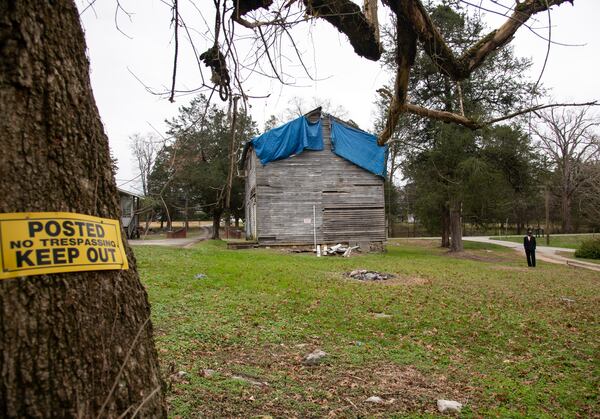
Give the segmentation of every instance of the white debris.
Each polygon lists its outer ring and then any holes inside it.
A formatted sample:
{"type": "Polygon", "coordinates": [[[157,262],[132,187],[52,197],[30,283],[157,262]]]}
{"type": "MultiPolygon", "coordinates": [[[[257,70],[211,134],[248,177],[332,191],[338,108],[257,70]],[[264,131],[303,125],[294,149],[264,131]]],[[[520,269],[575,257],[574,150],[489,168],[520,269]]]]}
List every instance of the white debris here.
{"type": "Polygon", "coordinates": [[[562,301],[568,304],[571,304],[575,302],[575,300],[565,297],[561,297],[561,301],[562,301]]]}
{"type": "Polygon", "coordinates": [[[378,396],[372,396],[365,400],[369,403],[382,404],[386,402],[380,397],[378,396]]]}
{"type": "Polygon", "coordinates": [[[355,246],[347,248],[347,250],[343,253],[343,257],[349,257],[351,255],[352,251],[357,249],[360,247],[358,246],[355,246]]]}
{"type": "Polygon", "coordinates": [[[320,363],[328,354],[320,349],[316,349],[316,350],[309,354],[305,356],[303,363],[306,365],[316,365],[320,363]]]}
{"type": "Polygon", "coordinates": [[[336,244],[336,245],[329,247],[326,245],[321,246],[317,244],[317,248],[312,250],[318,254],[316,255],[330,256],[340,254],[345,257],[349,257],[352,252],[360,248],[360,246],[345,246],[341,244],[336,244]],[[320,247],[320,253],[318,252],[320,247]]]}
{"type": "Polygon", "coordinates": [[[446,400],[437,400],[437,405],[439,412],[444,413],[456,413],[460,412],[462,408],[462,404],[456,401],[446,400]]]}

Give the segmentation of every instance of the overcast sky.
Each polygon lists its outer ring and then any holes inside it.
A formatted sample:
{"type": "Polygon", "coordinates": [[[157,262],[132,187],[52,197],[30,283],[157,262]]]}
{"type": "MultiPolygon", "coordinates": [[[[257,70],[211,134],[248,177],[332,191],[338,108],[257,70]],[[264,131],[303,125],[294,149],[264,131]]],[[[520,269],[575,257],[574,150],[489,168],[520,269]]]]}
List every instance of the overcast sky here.
{"type": "MultiPolygon", "coordinates": [[[[129,150],[129,136],[135,133],[165,132],[164,120],[176,116],[179,106],[186,105],[192,96],[179,96],[175,103],[170,103],[165,96],[158,96],[146,91],[145,85],[157,91],[167,91],[171,80],[173,49],[169,7],[159,0],[120,0],[123,7],[132,14],[130,21],[123,12],[117,15],[120,32],[115,25],[115,0],[99,0],[81,15],[86,37],[91,65],[91,79],[95,97],[113,152],[119,164],[116,183],[135,192],[136,182],[126,182],[137,174],[129,150]]],[[[324,21],[318,20],[311,23],[302,23],[296,31],[304,61],[319,82],[303,77],[297,61],[290,65],[289,70],[294,76],[295,87],[283,86],[278,82],[254,75],[245,84],[246,93],[258,96],[270,95],[267,99],[253,99],[251,112],[261,128],[269,115],[282,115],[293,97],[300,97],[311,103],[314,97],[329,99],[333,105],[342,105],[348,112],[347,116],[365,129],[371,130],[376,89],[388,82],[388,76],[378,64],[356,56],[345,38],[324,21]]],[[[567,3],[552,10],[552,41],[576,46],[552,45],[542,82],[558,101],[587,101],[600,99],[600,25],[596,24],[600,13],[600,0],[577,0],[574,7],[567,3]]],[[[525,28],[521,28],[513,42],[517,56],[533,58],[532,78],[537,79],[542,68],[548,43],[525,28]]],[[[179,90],[193,90],[200,84],[198,68],[188,47],[182,42],[178,71],[177,86],[179,90]]],[[[206,4],[207,10],[189,11],[187,24],[194,30],[199,44],[211,37],[201,16],[209,20],[213,2],[202,0],[195,3],[206,4]]],[[[548,15],[539,13],[533,26],[547,27],[548,15]]],[[[506,18],[487,13],[489,24],[497,26],[506,18]]],[[[537,31],[546,37],[549,30],[545,28],[537,31]]],[[[82,11],[88,0],[83,0],[78,5],[82,11]]],[[[388,11],[381,8],[380,16],[388,11]]]]}

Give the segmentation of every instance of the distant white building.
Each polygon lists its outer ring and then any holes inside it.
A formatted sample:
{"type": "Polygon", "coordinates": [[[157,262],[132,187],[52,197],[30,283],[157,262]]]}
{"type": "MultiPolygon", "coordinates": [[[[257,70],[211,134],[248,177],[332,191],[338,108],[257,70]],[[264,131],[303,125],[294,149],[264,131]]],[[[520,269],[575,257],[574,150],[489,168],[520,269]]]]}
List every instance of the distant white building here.
{"type": "Polygon", "coordinates": [[[139,204],[141,196],[132,193],[119,188],[118,189],[120,199],[121,217],[123,228],[128,239],[138,238],[139,236],[138,228],[139,222],[139,216],[138,212],[139,208],[139,204]]]}

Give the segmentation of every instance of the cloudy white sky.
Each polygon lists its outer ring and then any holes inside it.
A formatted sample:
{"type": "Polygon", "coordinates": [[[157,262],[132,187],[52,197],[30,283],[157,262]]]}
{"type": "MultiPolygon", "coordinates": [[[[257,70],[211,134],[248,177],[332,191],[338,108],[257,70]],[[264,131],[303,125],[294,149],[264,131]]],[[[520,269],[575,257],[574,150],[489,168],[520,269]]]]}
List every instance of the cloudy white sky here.
{"type": "MultiPolygon", "coordinates": [[[[172,104],[165,97],[152,94],[135,77],[156,91],[167,91],[171,78],[173,51],[170,8],[161,0],[121,0],[121,4],[131,15],[131,20],[123,13],[117,13],[118,26],[126,35],[120,32],[115,24],[115,0],[98,0],[81,17],[86,36],[91,66],[91,79],[95,97],[113,152],[119,163],[118,182],[125,188],[135,191],[135,182],[125,183],[137,175],[129,151],[129,136],[135,133],[165,132],[164,120],[176,116],[179,106],[186,105],[192,96],[181,96],[172,104]]],[[[356,56],[344,37],[325,21],[300,24],[297,34],[306,63],[319,82],[298,76],[293,87],[282,87],[279,82],[255,76],[244,85],[247,93],[259,96],[270,95],[267,99],[251,100],[252,113],[260,128],[270,115],[283,113],[293,97],[300,97],[311,103],[314,97],[326,98],[336,105],[342,105],[348,112],[347,116],[366,129],[371,129],[374,109],[375,90],[387,82],[389,77],[378,64],[356,56]]],[[[600,0],[576,0],[574,6],[566,4],[554,9],[551,14],[552,40],[559,43],[579,46],[552,45],[542,81],[558,101],[579,101],[600,100],[600,26],[596,21],[600,13],[600,0]]],[[[517,55],[532,58],[534,63],[531,77],[537,79],[546,57],[547,42],[525,28],[521,28],[513,42],[517,55]]],[[[180,55],[177,88],[181,90],[192,90],[199,85],[198,67],[189,50],[183,47],[180,55]]],[[[189,9],[188,24],[199,41],[212,38],[201,15],[209,21],[212,2],[199,0],[201,11],[189,9]]],[[[533,25],[542,28],[548,25],[548,14],[539,14],[533,25]]],[[[502,16],[487,14],[489,23],[496,26],[505,20],[502,16]]],[[[78,5],[82,11],[89,0],[81,0],[78,5]]],[[[297,68],[289,71],[299,76],[303,73],[297,68]]],[[[548,28],[537,31],[547,37],[548,28]]],[[[488,0],[484,0],[483,4],[494,5],[488,0]]]]}

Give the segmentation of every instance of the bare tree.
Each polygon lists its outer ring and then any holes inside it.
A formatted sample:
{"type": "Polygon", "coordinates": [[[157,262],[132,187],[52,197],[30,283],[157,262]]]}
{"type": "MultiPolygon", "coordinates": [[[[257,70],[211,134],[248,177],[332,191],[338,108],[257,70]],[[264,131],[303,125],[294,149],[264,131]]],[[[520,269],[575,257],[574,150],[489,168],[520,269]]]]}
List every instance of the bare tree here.
{"type": "MultiPolygon", "coordinates": [[[[240,72],[251,71],[275,78],[286,85],[295,79],[288,74],[291,60],[295,55],[306,73],[311,76],[302,59],[302,54],[291,32],[293,26],[305,21],[307,17],[325,20],[346,36],[357,55],[375,61],[380,60],[383,50],[380,38],[380,25],[377,19],[378,1],[366,0],[362,9],[351,0],[214,0],[215,15],[212,45],[198,57],[210,69],[212,85],[208,82],[208,77],[202,77],[202,86],[218,91],[224,100],[234,90],[238,90],[244,101],[249,97],[243,91],[242,82],[246,79],[240,72]],[[234,26],[251,30],[253,42],[250,55],[251,63],[240,60],[234,26]],[[285,46],[281,39],[287,39],[285,46]]],[[[430,57],[437,70],[447,76],[460,90],[460,82],[468,78],[491,55],[510,42],[519,28],[524,27],[534,30],[528,22],[534,15],[573,0],[530,0],[516,1],[512,7],[490,0],[485,4],[496,8],[495,12],[507,16],[505,23],[478,39],[460,55],[456,55],[433,22],[421,0],[382,0],[382,4],[388,7],[396,25],[397,45],[395,52],[395,83],[389,94],[391,100],[385,124],[379,134],[379,143],[384,144],[391,138],[401,115],[407,113],[463,125],[474,130],[549,105],[540,105],[526,109],[517,109],[506,115],[500,115],[490,120],[483,121],[474,116],[451,111],[432,109],[409,102],[407,94],[410,75],[419,46],[430,57]]],[[[173,13],[176,18],[175,31],[180,27],[188,31],[180,13],[173,13]]],[[[177,9],[177,1],[172,6],[177,9]]]]}
{"type": "Polygon", "coordinates": [[[291,98],[286,109],[284,111],[280,119],[284,121],[294,119],[305,114],[318,107],[322,107],[324,111],[340,119],[345,120],[348,118],[348,112],[343,105],[336,104],[329,98],[323,98],[314,96],[308,101],[301,97],[294,96],[296,97],[291,98]]]}
{"type": "Polygon", "coordinates": [[[138,175],[141,183],[144,196],[149,195],[148,186],[148,179],[152,171],[157,154],[161,147],[164,141],[158,138],[155,134],[149,133],[142,135],[138,133],[130,135],[130,147],[139,171],[138,175]]]}
{"type": "Polygon", "coordinates": [[[580,210],[595,227],[600,225],[600,159],[597,159],[585,165],[583,173],[584,180],[578,195],[578,206],[580,210]]]}
{"type": "Polygon", "coordinates": [[[557,194],[561,201],[562,233],[568,233],[573,231],[571,212],[573,195],[590,180],[586,174],[586,168],[600,159],[600,139],[595,129],[600,126],[600,121],[597,116],[592,114],[589,107],[574,110],[563,108],[559,109],[555,108],[536,113],[540,123],[531,128],[538,141],[538,147],[549,159],[557,177],[557,194]]]}

